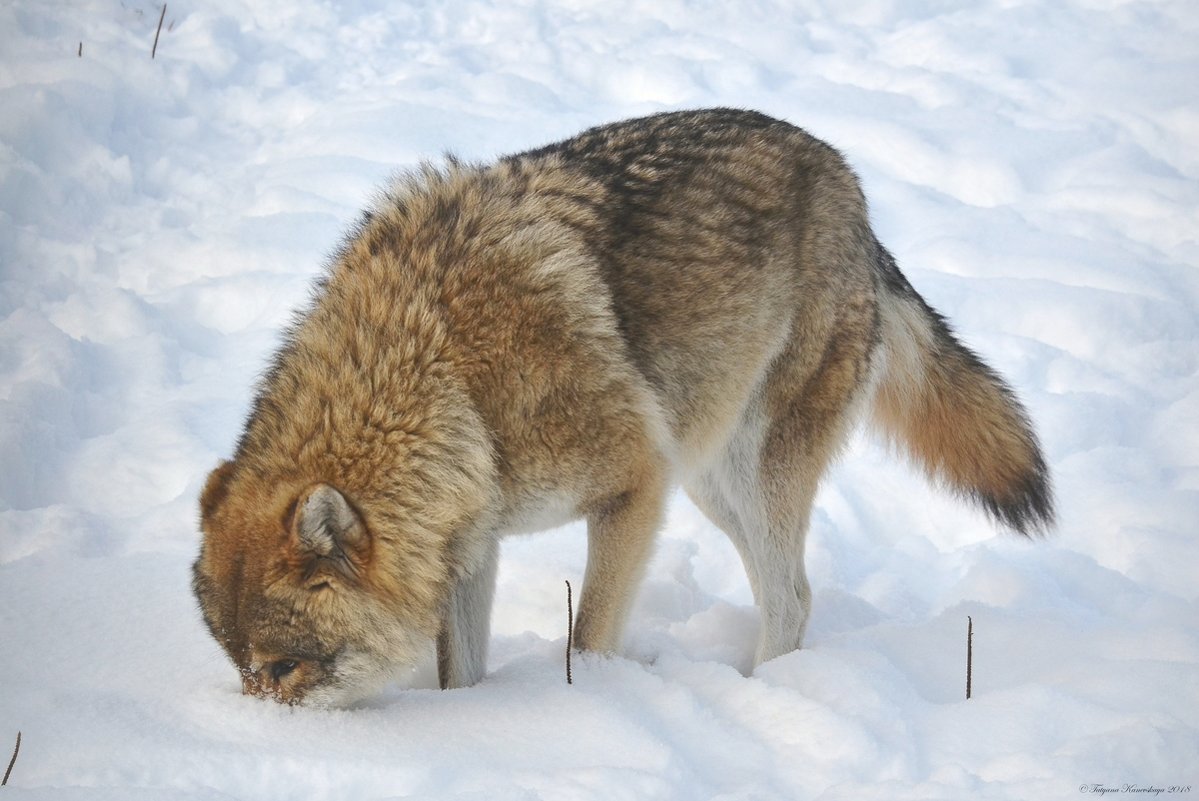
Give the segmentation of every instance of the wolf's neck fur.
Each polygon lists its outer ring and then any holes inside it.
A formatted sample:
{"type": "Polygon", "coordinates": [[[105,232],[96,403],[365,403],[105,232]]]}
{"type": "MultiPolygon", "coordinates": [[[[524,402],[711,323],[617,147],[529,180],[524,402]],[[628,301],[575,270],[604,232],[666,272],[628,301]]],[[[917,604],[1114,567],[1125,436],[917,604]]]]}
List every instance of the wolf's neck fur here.
{"type": "Polygon", "coordinates": [[[452,215],[453,199],[436,185],[417,201],[415,192],[404,202],[394,199],[368,219],[342,250],[307,311],[293,324],[260,387],[235,460],[242,467],[295,490],[323,481],[339,489],[362,514],[376,539],[394,554],[397,576],[412,569],[408,556],[419,551],[441,554],[445,561],[435,572],[456,571],[454,538],[467,536],[487,522],[477,519],[495,494],[496,470],[491,435],[475,407],[464,381],[461,344],[450,335],[444,272],[471,254],[450,252],[425,229],[439,222],[438,215],[452,215]]]}

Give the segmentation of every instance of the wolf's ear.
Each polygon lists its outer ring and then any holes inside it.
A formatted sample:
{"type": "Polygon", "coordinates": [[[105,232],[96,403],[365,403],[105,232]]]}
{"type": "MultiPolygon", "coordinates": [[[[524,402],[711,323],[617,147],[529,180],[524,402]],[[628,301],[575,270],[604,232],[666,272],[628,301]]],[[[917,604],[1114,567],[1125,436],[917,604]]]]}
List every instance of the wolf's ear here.
{"type": "Polygon", "coordinates": [[[289,546],[306,566],[305,579],[313,587],[328,583],[331,574],[355,581],[369,562],[371,546],[369,532],[358,513],[338,490],[326,484],[317,484],[301,493],[295,501],[288,526],[290,535],[289,546]]]}
{"type": "Polygon", "coordinates": [[[227,493],[228,480],[234,471],[234,464],[229,461],[223,461],[209,474],[200,497],[201,520],[207,520],[221,503],[227,493]]]}

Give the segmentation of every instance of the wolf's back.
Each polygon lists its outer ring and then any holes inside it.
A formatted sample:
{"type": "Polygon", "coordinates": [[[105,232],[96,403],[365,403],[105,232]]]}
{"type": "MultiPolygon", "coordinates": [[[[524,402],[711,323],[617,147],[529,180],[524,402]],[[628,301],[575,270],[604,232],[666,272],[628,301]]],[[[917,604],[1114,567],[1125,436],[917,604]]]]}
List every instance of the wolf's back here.
{"type": "Polygon", "coordinates": [[[878,264],[885,290],[881,293],[882,362],[873,409],[873,420],[889,439],[912,457],[934,479],[981,505],[991,516],[1022,534],[1031,535],[1052,526],[1054,511],[1047,465],[1027,414],[1011,388],[981,359],[957,340],[944,318],[926,304],[902,276],[889,253],[880,244],[878,264]]]}
{"type": "Polygon", "coordinates": [[[994,518],[1027,535],[1049,526],[1054,513],[1045,460],[1023,407],[1003,380],[955,338],[945,320],[921,299],[871,232],[865,199],[852,169],[835,149],[786,122],[733,108],[665,113],[591,129],[575,137],[507,159],[530,174],[559,171],[566,176],[564,197],[587,211],[568,221],[599,255],[597,263],[632,362],[675,415],[675,437],[699,453],[730,430],[724,424],[748,403],[758,382],[778,374],[777,393],[809,404],[814,391],[834,406],[856,392],[874,347],[875,301],[882,326],[881,346],[875,351],[874,418],[881,429],[935,479],[983,506],[994,518]],[[777,331],[788,325],[794,348],[779,356],[777,331]],[[843,387],[829,361],[821,354],[841,355],[843,387]]]}

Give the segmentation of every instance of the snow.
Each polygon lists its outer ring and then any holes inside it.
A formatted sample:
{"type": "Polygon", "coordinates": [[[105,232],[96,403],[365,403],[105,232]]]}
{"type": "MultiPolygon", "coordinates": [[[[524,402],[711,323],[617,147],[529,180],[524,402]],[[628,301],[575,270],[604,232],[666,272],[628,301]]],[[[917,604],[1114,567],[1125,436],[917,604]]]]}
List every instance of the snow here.
{"type": "Polygon", "coordinates": [[[591,0],[425,3],[213,0],[198,7],[170,4],[155,60],[149,58],[160,7],[141,0],[17,0],[0,6],[0,756],[19,728],[25,738],[6,793],[15,799],[868,799],[1064,798],[1110,790],[1199,786],[1199,98],[1199,12],[1190,0],[859,0],[737,0],[591,0]],[[590,125],[660,110],[711,105],[752,107],[797,123],[840,147],[862,175],[879,232],[917,288],[1019,389],[1042,433],[1056,481],[1061,525],[1050,539],[1027,543],[1003,534],[863,438],[820,491],[807,560],[816,597],[807,646],[747,676],[757,617],[736,552],[682,497],[676,498],[630,624],[623,657],[578,657],[565,684],[565,579],[580,586],[586,547],[581,525],[504,544],[488,679],[474,688],[440,693],[427,662],[375,699],[349,710],[290,709],[241,697],[235,673],[203,629],[187,582],[197,543],[196,498],[207,471],[232,450],[255,380],[288,317],[352,220],[390,173],[448,150],[475,161],[547,143],[590,125]],[[974,618],[974,698],[963,699],[966,616],[974,618]]]}

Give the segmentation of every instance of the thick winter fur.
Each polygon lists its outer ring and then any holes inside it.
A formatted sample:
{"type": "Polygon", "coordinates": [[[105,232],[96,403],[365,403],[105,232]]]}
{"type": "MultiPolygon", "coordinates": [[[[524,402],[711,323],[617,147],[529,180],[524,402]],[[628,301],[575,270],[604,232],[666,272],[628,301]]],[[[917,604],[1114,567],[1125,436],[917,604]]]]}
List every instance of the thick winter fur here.
{"type": "Polygon", "coordinates": [[[263,379],[236,453],[211,474],[201,499],[203,542],[193,581],[206,622],[242,673],[245,691],[286,701],[341,702],[369,689],[435,637],[443,687],[469,685],[483,677],[499,537],[587,518],[590,549],[575,635],[580,648],[614,650],[671,488],[679,484],[740,549],[762,616],[759,662],[800,646],[811,601],[802,559],[810,508],[821,477],[861,416],[868,415],[933,476],[1023,534],[1050,524],[1052,513],[1046,466],[1024,411],[1001,379],[961,344],[911,287],[872,233],[858,181],[836,151],[789,124],[748,111],[712,110],[659,115],[593,129],[573,139],[481,166],[428,167],[395,183],[348,239],[263,379]]]}

